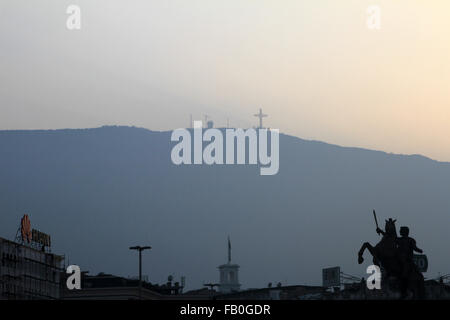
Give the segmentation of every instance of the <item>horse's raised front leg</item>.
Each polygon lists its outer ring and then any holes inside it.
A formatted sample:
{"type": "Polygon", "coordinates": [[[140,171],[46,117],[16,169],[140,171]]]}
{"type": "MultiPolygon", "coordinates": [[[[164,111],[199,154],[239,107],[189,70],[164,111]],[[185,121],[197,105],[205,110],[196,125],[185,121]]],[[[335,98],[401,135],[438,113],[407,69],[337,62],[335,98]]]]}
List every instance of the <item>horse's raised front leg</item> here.
{"type": "Polygon", "coordinates": [[[365,250],[368,249],[371,254],[373,255],[374,248],[370,243],[366,242],[362,244],[362,246],[358,253],[358,263],[361,264],[364,260],[363,255],[365,250]]]}

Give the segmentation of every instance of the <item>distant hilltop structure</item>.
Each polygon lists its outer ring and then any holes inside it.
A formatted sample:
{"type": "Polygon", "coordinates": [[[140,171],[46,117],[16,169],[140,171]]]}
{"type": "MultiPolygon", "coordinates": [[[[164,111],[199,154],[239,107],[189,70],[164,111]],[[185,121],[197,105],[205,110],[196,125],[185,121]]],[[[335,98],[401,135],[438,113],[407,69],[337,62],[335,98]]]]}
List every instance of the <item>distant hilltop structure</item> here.
{"type": "MultiPolygon", "coordinates": [[[[212,120],[208,120],[209,116],[208,115],[204,115],[204,123],[207,129],[210,129],[214,127],[214,122],[212,120]]],[[[190,121],[189,128],[193,129],[193,118],[191,113],[190,115],[190,121]]]]}
{"type": "Polygon", "coordinates": [[[259,113],[255,114],[254,115],[254,116],[259,118],[259,124],[258,129],[263,129],[263,119],[264,117],[268,117],[268,115],[267,114],[263,114],[262,109],[261,107],[259,110],[259,113]]]}
{"type": "MultiPolygon", "coordinates": [[[[252,128],[260,129],[264,129],[263,122],[263,118],[268,117],[268,114],[264,114],[261,107],[260,109],[259,107],[259,111],[258,113],[253,115],[259,119],[258,126],[252,128]]],[[[203,115],[204,121],[203,120],[204,128],[209,129],[214,128],[214,121],[212,121],[209,115],[205,114],[203,115]]],[[[190,116],[189,128],[193,129],[193,117],[191,113],[190,116]]],[[[225,128],[230,128],[230,120],[228,117],[226,120],[226,124],[225,128]]]]}
{"type": "Polygon", "coordinates": [[[219,293],[229,293],[239,291],[240,289],[239,279],[238,275],[240,266],[236,264],[231,264],[231,242],[228,236],[228,262],[218,267],[220,274],[219,293]]]}

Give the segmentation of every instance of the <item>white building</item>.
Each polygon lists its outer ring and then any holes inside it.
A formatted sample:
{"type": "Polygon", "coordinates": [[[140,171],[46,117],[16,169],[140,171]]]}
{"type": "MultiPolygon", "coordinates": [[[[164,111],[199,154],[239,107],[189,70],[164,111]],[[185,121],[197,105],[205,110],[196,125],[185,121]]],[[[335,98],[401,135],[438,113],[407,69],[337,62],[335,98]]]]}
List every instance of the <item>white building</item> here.
{"type": "Polygon", "coordinates": [[[220,274],[219,293],[227,293],[236,292],[240,290],[239,277],[239,270],[240,266],[236,264],[231,264],[231,243],[228,237],[228,262],[218,267],[220,274]]]}

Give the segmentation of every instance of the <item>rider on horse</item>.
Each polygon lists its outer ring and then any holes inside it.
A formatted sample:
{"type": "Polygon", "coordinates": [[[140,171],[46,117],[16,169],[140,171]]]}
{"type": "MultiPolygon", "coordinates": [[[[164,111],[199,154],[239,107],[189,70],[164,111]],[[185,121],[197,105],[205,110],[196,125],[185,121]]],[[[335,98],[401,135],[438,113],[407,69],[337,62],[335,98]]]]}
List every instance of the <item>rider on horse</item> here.
{"type": "Polygon", "coordinates": [[[402,236],[397,239],[397,248],[400,260],[403,266],[402,276],[407,277],[408,275],[416,266],[413,260],[413,255],[414,251],[420,253],[424,252],[416,246],[416,242],[413,238],[409,237],[409,228],[403,225],[400,229],[400,235],[402,236]]]}
{"type": "Polygon", "coordinates": [[[396,220],[392,219],[386,220],[385,229],[384,231],[379,228],[376,219],[375,211],[374,213],[375,221],[377,225],[377,233],[383,235],[379,243],[374,246],[367,242],[364,243],[358,253],[358,264],[364,262],[363,255],[367,248],[373,257],[373,263],[380,266],[384,271],[384,275],[385,279],[392,277],[396,278],[400,280],[401,292],[401,297],[406,297],[406,292],[408,288],[413,291],[413,295],[417,298],[422,298],[424,295],[424,280],[423,276],[414,263],[413,258],[413,252],[423,252],[416,245],[415,240],[409,237],[409,229],[406,227],[401,227],[400,231],[401,237],[397,236],[395,224],[396,220]]]}

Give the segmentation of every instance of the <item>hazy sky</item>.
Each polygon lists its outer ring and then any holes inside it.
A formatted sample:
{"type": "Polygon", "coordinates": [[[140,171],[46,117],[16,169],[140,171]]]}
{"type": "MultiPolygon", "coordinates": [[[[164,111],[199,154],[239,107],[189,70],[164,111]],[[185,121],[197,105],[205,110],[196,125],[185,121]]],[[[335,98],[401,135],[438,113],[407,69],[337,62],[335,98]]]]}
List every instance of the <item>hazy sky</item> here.
{"type": "Polygon", "coordinates": [[[296,136],[350,146],[357,146],[399,153],[420,153],[436,159],[450,161],[450,5],[449,1],[393,0],[316,0],[312,1],[288,0],[188,0],[94,0],[48,1],[0,0],[0,129],[34,129],[95,127],[107,124],[134,125],[156,130],[164,130],[188,126],[190,113],[197,120],[208,114],[218,126],[225,125],[228,117],[232,126],[253,126],[258,120],[252,116],[260,106],[270,115],[265,124],[296,136]],[[381,31],[371,31],[366,26],[366,9],[371,3],[381,6],[381,31]],[[81,30],[72,31],[66,30],[67,8],[71,3],[81,6],[81,30]]]}

